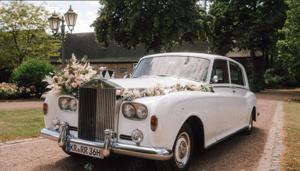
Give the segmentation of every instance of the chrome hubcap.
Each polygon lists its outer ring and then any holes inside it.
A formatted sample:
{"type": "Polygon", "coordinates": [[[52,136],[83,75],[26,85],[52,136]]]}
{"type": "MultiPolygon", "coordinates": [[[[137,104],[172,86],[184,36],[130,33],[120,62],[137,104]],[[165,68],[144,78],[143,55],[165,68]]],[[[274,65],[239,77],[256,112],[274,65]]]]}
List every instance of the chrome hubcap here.
{"type": "Polygon", "coordinates": [[[190,152],[190,139],[187,133],[185,131],[178,136],[176,143],[175,152],[175,159],[176,163],[179,168],[183,168],[186,165],[189,158],[190,152]]]}
{"type": "Polygon", "coordinates": [[[250,131],[252,128],[252,121],[253,123],[252,118],[252,114],[249,121],[248,130],[250,131]]]}

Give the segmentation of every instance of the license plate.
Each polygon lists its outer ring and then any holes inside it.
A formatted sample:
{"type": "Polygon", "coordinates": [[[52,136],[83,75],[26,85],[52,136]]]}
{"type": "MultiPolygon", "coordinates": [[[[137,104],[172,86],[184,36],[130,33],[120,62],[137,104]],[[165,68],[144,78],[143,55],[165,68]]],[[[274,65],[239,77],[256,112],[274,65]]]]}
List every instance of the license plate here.
{"type": "Polygon", "coordinates": [[[67,143],[67,151],[80,154],[93,157],[99,158],[103,158],[102,155],[102,148],[100,148],[84,145],[78,143],[68,142],[67,143]]]}

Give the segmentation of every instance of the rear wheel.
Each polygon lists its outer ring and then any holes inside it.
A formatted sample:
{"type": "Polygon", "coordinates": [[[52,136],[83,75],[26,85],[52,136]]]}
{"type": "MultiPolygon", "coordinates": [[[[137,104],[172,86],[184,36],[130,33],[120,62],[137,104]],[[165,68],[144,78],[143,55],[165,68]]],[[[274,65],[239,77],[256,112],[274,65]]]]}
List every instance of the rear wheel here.
{"type": "Polygon", "coordinates": [[[250,135],[253,128],[253,118],[252,113],[251,113],[248,126],[244,131],[244,134],[249,135],[250,135]]]}
{"type": "Polygon", "coordinates": [[[173,156],[170,160],[161,162],[162,161],[156,161],[157,169],[160,170],[174,170],[179,171],[186,170],[189,168],[193,154],[194,146],[194,139],[191,128],[188,124],[184,124],[180,130],[175,141],[175,143],[173,149],[173,156]]]}

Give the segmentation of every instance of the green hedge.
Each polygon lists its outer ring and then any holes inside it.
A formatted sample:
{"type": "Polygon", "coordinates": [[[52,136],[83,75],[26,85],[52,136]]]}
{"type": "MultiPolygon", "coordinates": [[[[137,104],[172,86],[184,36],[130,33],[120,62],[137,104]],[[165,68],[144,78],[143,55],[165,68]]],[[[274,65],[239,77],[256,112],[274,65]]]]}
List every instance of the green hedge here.
{"type": "MultiPolygon", "coordinates": [[[[41,81],[46,77],[44,76],[49,75],[50,72],[54,72],[55,68],[50,64],[44,61],[42,61],[38,59],[31,59],[27,61],[22,63],[18,68],[14,69],[14,70],[12,74],[12,81],[18,85],[18,87],[21,87],[30,88],[31,92],[29,93],[37,97],[39,97],[46,91],[47,83],[41,81]]],[[[22,95],[28,96],[28,94],[24,94],[22,95]]]]}

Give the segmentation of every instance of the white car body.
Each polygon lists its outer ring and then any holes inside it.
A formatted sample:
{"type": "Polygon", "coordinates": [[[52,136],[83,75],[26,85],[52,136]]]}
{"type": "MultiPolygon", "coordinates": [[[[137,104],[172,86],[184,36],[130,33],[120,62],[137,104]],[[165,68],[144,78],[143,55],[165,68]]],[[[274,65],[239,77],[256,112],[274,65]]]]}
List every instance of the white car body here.
{"type": "MultiPolygon", "coordinates": [[[[104,156],[108,156],[110,152],[158,160],[168,160],[174,156],[175,142],[180,130],[185,123],[189,124],[194,134],[200,133],[192,136],[201,143],[203,148],[207,148],[214,144],[235,133],[246,128],[251,131],[252,127],[252,120],[256,120],[258,114],[256,111],[256,97],[249,89],[249,85],[246,73],[242,65],[235,61],[229,58],[215,55],[192,53],[167,53],[163,54],[150,55],[142,58],[137,66],[137,68],[144,59],[153,58],[157,58],[169,56],[201,58],[209,60],[208,71],[204,81],[199,81],[173,76],[145,76],[136,78],[120,79],[110,79],[102,81],[117,85],[123,89],[153,88],[158,84],[168,87],[179,83],[182,85],[190,84],[199,85],[208,85],[213,86],[215,92],[191,91],[182,91],[167,93],[171,90],[166,90],[166,95],[137,98],[130,101],[125,101],[119,100],[120,106],[115,114],[113,133],[115,136],[109,138],[110,140],[107,148],[104,142],[109,141],[105,138],[103,142],[97,142],[82,140],[78,136],[78,131],[68,130],[70,133],[66,137],[62,136],[64,129],[54,130],[53,122],[57,121],[62,122],[67,122],[71,127],[79,127],[78,107],[75,112],[66,111],[62,111],[58,104],[59,98],[64,97],[74,98],[72,96],[56,94],[53,92],[46,98],[45,103],[48,104],[48,110],[45,116],[45,128],[41,131],[41,135],[47,138],[62,142],[61,138],[67,141],[72,141],[87,145],[98,146],[104,149],[104,156]],[[145,119],[139,120],[129,119],[125,117],[122,111],[122,106],[126,103],[135,103],[144,105],[148,110],[148,115],[145,119]],[[132,133],[136,129],[141,131],[143,135],[143,140],[137,143],[129,139],[132,133]],[[156,116],[158,124],[155,131],[151,130],[151,116],[156,116]],[[218,80],[224,79],[224,83],[216,82],[212,82],[213,75],[212,70],[219,75],[218,80]],[[142,149],[158,152],[156,154],[152,154],[141,152],[142,149]],[[219,61],[220,65],[214,65],[215,61],[219,61]],[[127,138],[121,138],[120,135],[124,135],[127,138]],[[222,68],[218,70],[218,66],[222,66],[222,68]]],[[[77,105],[80,100],[80,94],[78,99],[76,99],[77,105]]],[[[61,147],[66,148],[64,143],[61,147]]]]}

